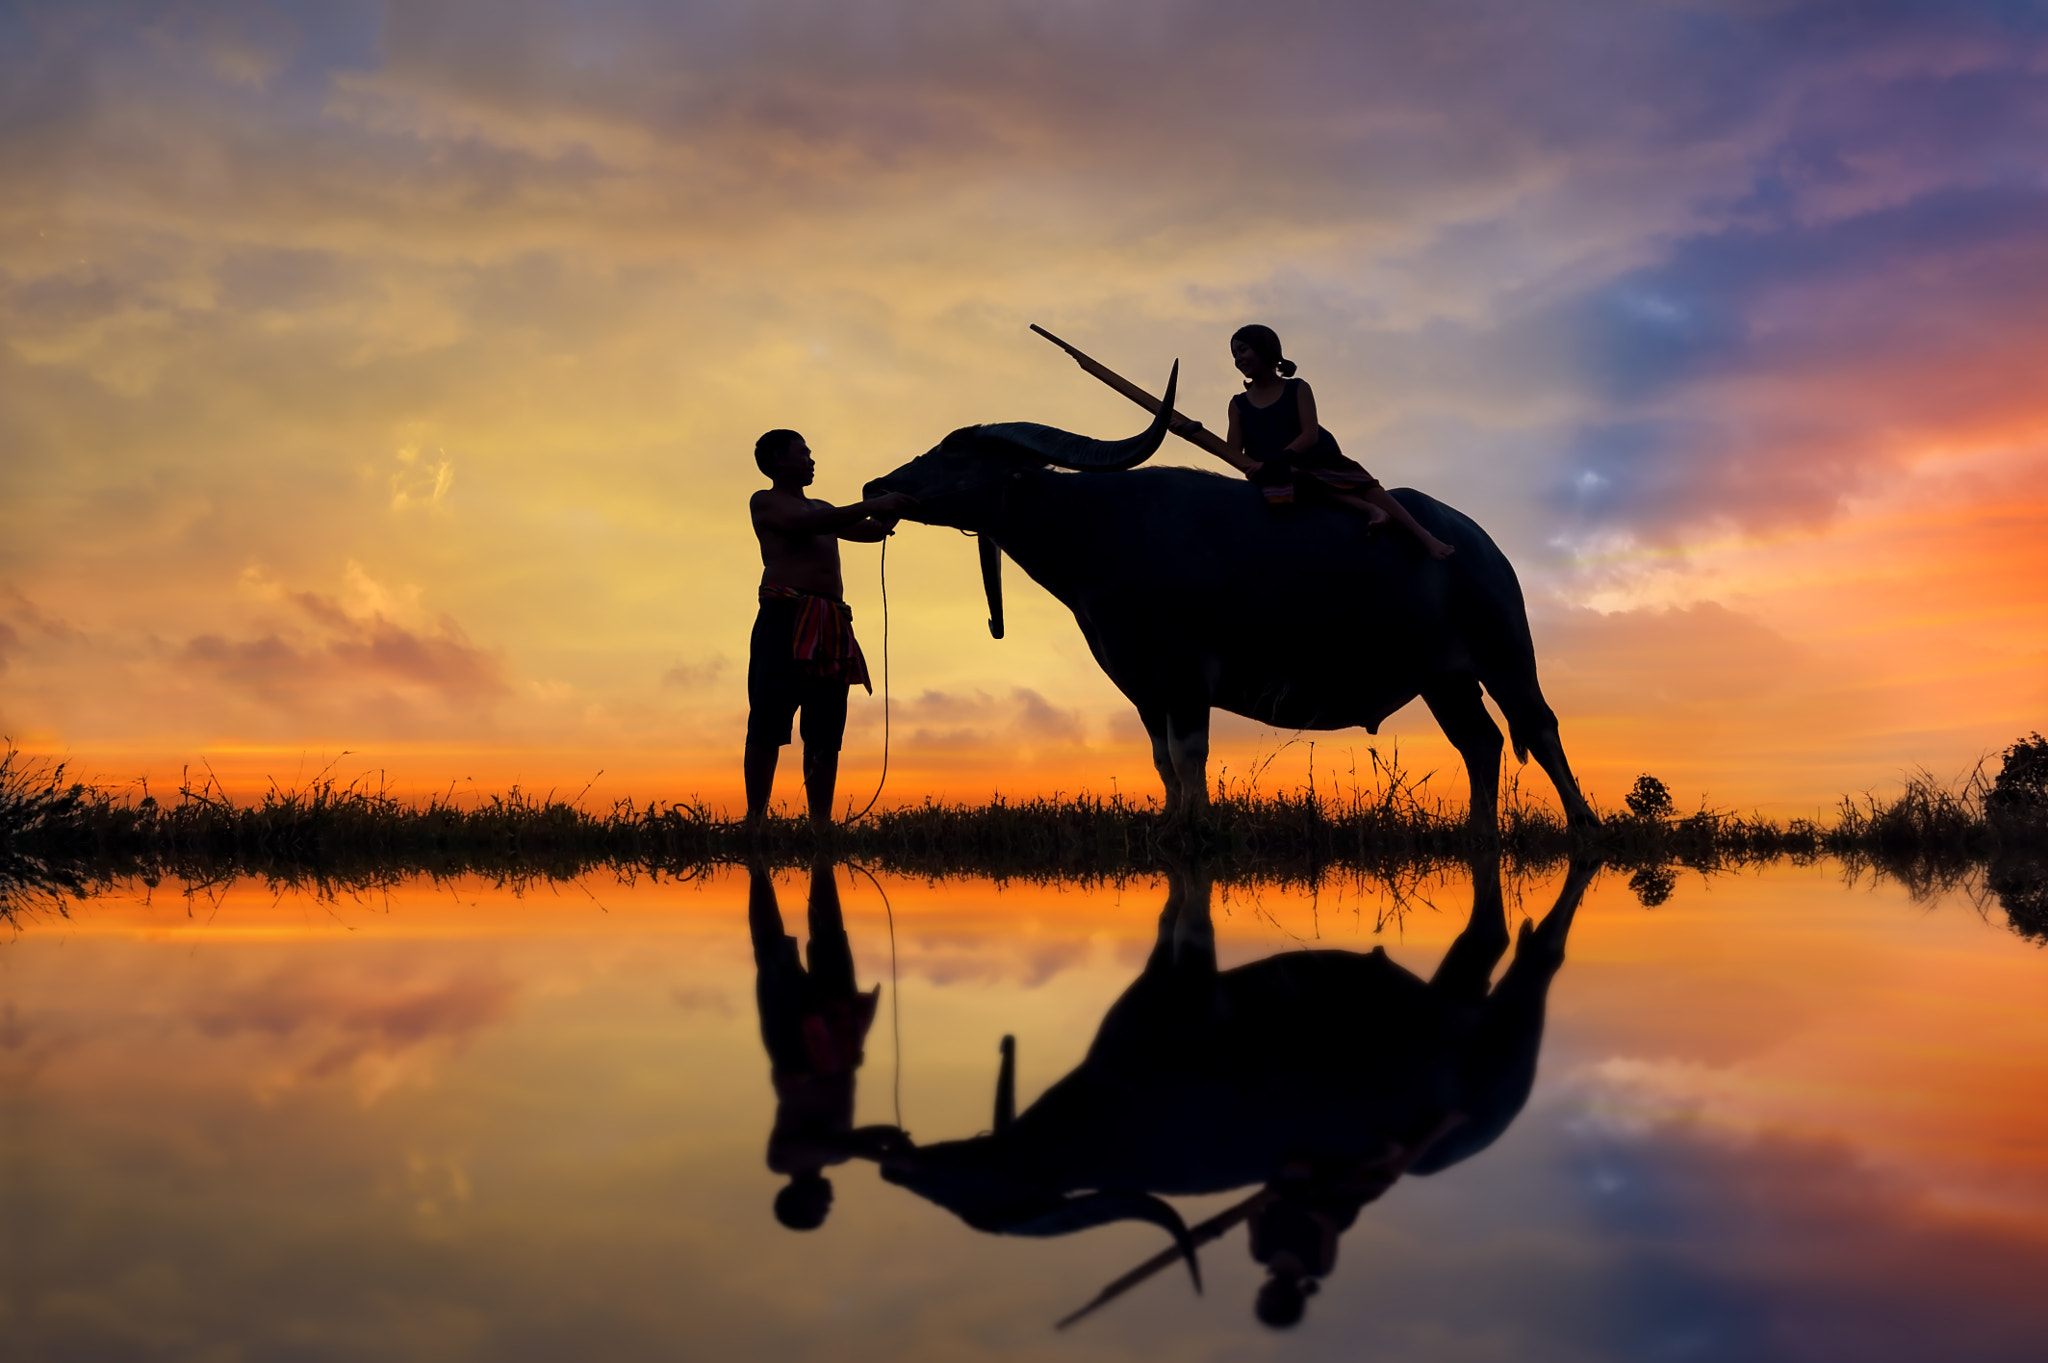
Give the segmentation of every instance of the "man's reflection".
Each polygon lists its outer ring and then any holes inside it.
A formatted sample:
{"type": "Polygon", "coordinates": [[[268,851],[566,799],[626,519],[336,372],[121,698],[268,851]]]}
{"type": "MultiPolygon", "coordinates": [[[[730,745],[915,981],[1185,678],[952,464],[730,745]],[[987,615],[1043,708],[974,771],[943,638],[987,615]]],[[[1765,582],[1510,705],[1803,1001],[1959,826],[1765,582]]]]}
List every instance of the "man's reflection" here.
{"type": "MultiPolygon", "coordinates": [[[[1217,970],[1208,875],[1201,866],[1172,872],[1156,945],[1142,973],[1109,1010],[1082,1065],[1013,1118],[1012,1063],[1006,1051],[996,1104],[996,1130],[986,1136],[919,1147],[903,1143],[882,1157],[883,1176],[937,1202],[980,1229],[1010,1234],[1059,1234],[1117,1218],[1142,1217],[1173,1232],[1178,1249],[1154,1262],[1167,1265],[1242,1220],[1250,1221],[1251,1253],[1269,1272],[1254,1309],[1270,1326],[1292,1325],[1336,1261],[1338,1240],[1366,1206],[1406,1173],[1435,1174],[1489,1147],[1519,1114],[1533,1086],[1548,987],[1563,959],[1566,935],[1595,867],[1574,865],[1553,907],[1538,926],[1524,923],[1513,961],[1496,986],[1491,975],[1510,945],[1496,856],[1473,862],[1474,903],[1470,919],[1427,982],[1375,951],[1291,951],[1227,971],[1217,970]],[[1263,1184],[1249,1201],[1190,1232],[1159,1194],[1207,1194],[1263,1184]]],[[[1149,1264],[1108,1288],[1098,1304],[1142,1279],[1149,1264]]]]}
{"type": "Polygon", "coordinates": [[[860,1142],[852,1127],[856,1075],[881,990],[859,991],[832,863],[820,857],[810,868],[807,969],[795,938],[785,933],[772,879],[762,861],[750,863],[749,921],[757,972],[757,999],[763,1039],[770,1058],[777,1108],[767,1147],[768,1168],[790,1179],[773,1200],[776,1219],[791,1230],[813,1230],[824,1222],[832,1204],[833,1188],[822,1169],[849,1160],[860,1142]]]}

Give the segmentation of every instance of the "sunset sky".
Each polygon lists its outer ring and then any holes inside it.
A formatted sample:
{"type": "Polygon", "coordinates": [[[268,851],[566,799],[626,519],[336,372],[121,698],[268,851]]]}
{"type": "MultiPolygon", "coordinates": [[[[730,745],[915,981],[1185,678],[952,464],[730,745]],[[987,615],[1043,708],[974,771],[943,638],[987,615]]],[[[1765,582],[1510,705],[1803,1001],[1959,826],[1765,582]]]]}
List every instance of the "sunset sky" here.
{"type": "MultiPolygon", "coordinates": [[[[1121,437],[1141,416],[1026,330],[1036,321],[1155,388],[1178,357],[1183,407],[1216,426],[1235,383],[1226,338],[1248,320],[1276,327],[1344,447],[1390,484],[1421,487],[1477,517],[1520,570],[1548,693],[1591,794],[1611,809],[1638,771],[1661,774],[1682,800],[1801,814],[1923,764],[1947,777],[2048,719],[2048,9],[2029,3],[1090,3],[1082,1],[353,4],[0,3],[0,734],[111,782],[209,764],[232,783],[381,768],[402,789],[509,782],[734,802],[757,559],[745,516],[754,436],[777,425],[805,432],[834,501],[969,422],[1025,419],[1121,437]]],[[[1065,610],[1011,569],[1008,639],[989,640],[969,541],[909,524],[888,547],[893,799],[1155,786],[1133,713],[1096,668],[1065,610]]],[[[871,790],[882,742],[880,697],[855,701],[841,792],[871,790]]],[[[848,593],[874,663],[883,638],[876,548],[847,546],[848,593]]],[[[1235,773],[1292,736],[1225,719],[1215,761],[1235,773]]],[[[1382,730],[1423,770],[1451,760],[1419,706],[1382,730]]],[[[1366,735],[1318,736],[1317,774],[1360,760],[1366,735]]],[[[1303,743],[1267,779],[1295,780],[1303,743]]]]}

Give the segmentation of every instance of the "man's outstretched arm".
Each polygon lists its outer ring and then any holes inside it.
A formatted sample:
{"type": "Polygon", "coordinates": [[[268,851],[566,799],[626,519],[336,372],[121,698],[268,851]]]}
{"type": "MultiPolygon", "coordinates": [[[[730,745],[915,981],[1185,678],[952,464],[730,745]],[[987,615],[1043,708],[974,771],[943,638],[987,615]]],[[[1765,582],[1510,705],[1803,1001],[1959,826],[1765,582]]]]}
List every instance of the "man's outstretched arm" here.
{"type": "Polygon", "coordinates": [[[880,541],[892,534],[899,518],[892,516],[872,516],[835,532],[837,538],[845,541],[867,543],[880,541]]]}
{"type": "Polygon", "coordinates": [[[885,537],[889,528],[878,523],[885,519],[891,527],[896,517],[916,503],[906,494],[893,492],[842,507],[819,506],[814,502],[765,492],[756,494],[750,507],[755,526],[793,538],[829,534],[848,539],[876,540],[885,537]]]}

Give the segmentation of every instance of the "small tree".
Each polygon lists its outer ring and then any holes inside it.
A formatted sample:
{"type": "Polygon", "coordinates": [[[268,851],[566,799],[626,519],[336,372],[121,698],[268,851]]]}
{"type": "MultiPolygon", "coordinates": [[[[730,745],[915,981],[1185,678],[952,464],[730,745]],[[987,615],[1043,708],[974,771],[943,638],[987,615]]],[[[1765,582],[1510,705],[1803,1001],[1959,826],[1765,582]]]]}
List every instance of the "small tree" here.
{"type": "Polygon", "coordinates": [[[1674,802],[1665,784],[1653,776],[1644,773],[1638,777],[1632,789],[1624,798],[1631,815],[1641,821],[1661,821],[1671,817],[1675,810],[1674,802]]]}
{"type": "Polygon", "coordinates": [[[2009,746],[2003,756],[2003,764],[1986,799],[1987,808],[1995,814],[2024,817],[2048,814],[2048,740],[2035,733],[2009,746]]]}
{"type": "Polygon", "coordinates": [[[2048,868],[2037,855],[2022,855],[1993,859],[1988,870],[1988,887],[1995,893],[2013,931],[2038,943],[2048,944],[2048,868]]]}
{"type": "Polygon", "coordinates": [[[1629,881],[1630,888],[1644,908],[1656,908],[1667,902],[1675,889],[1676,879],[1673,870],[1667,865],[1641,867],[1631,874],[1629,881]]]}

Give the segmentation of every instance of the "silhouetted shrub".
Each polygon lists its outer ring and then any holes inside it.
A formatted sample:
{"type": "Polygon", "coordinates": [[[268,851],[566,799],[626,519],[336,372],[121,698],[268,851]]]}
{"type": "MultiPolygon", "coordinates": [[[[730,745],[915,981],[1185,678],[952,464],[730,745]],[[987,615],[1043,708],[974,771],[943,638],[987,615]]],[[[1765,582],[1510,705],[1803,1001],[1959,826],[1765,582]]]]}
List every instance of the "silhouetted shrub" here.
{"type": "Polygon", "coordinates": [[[2036,942],[2048,944],[2048,867],[2039,856],[2018,855],[1996,858],[1988,868],[1987,881],[1990,889],[1997,898],[2013,931],[2036,942]]]}
{"type": "Polygon", "coordinates": [[[1630,888],[1641,905],[1646,908],[1656,908],[1668,901],[1676,886],[1676,876],[1669,865],[1641,866],[1631,874],[1629,881],[1630,888]]]}
{"type": "Polygon", "coordinates": [[[2005,752],[2001,768],[1986,798],[1986,806],[1993,814],[2004,818],[2037,819],[2048,817],[2048,740],[2036,733],[2011,745],[2005,752]]]}
{"type": "Polygon", "coordinates": [[[1662,781],[1647,773],[1637,778],[1632,789],[1624,798],[1626,806],[1635,818],[1646,821],[1656,821],[1671,818],[1676,808],[1668,789],[1662,781]]]}

